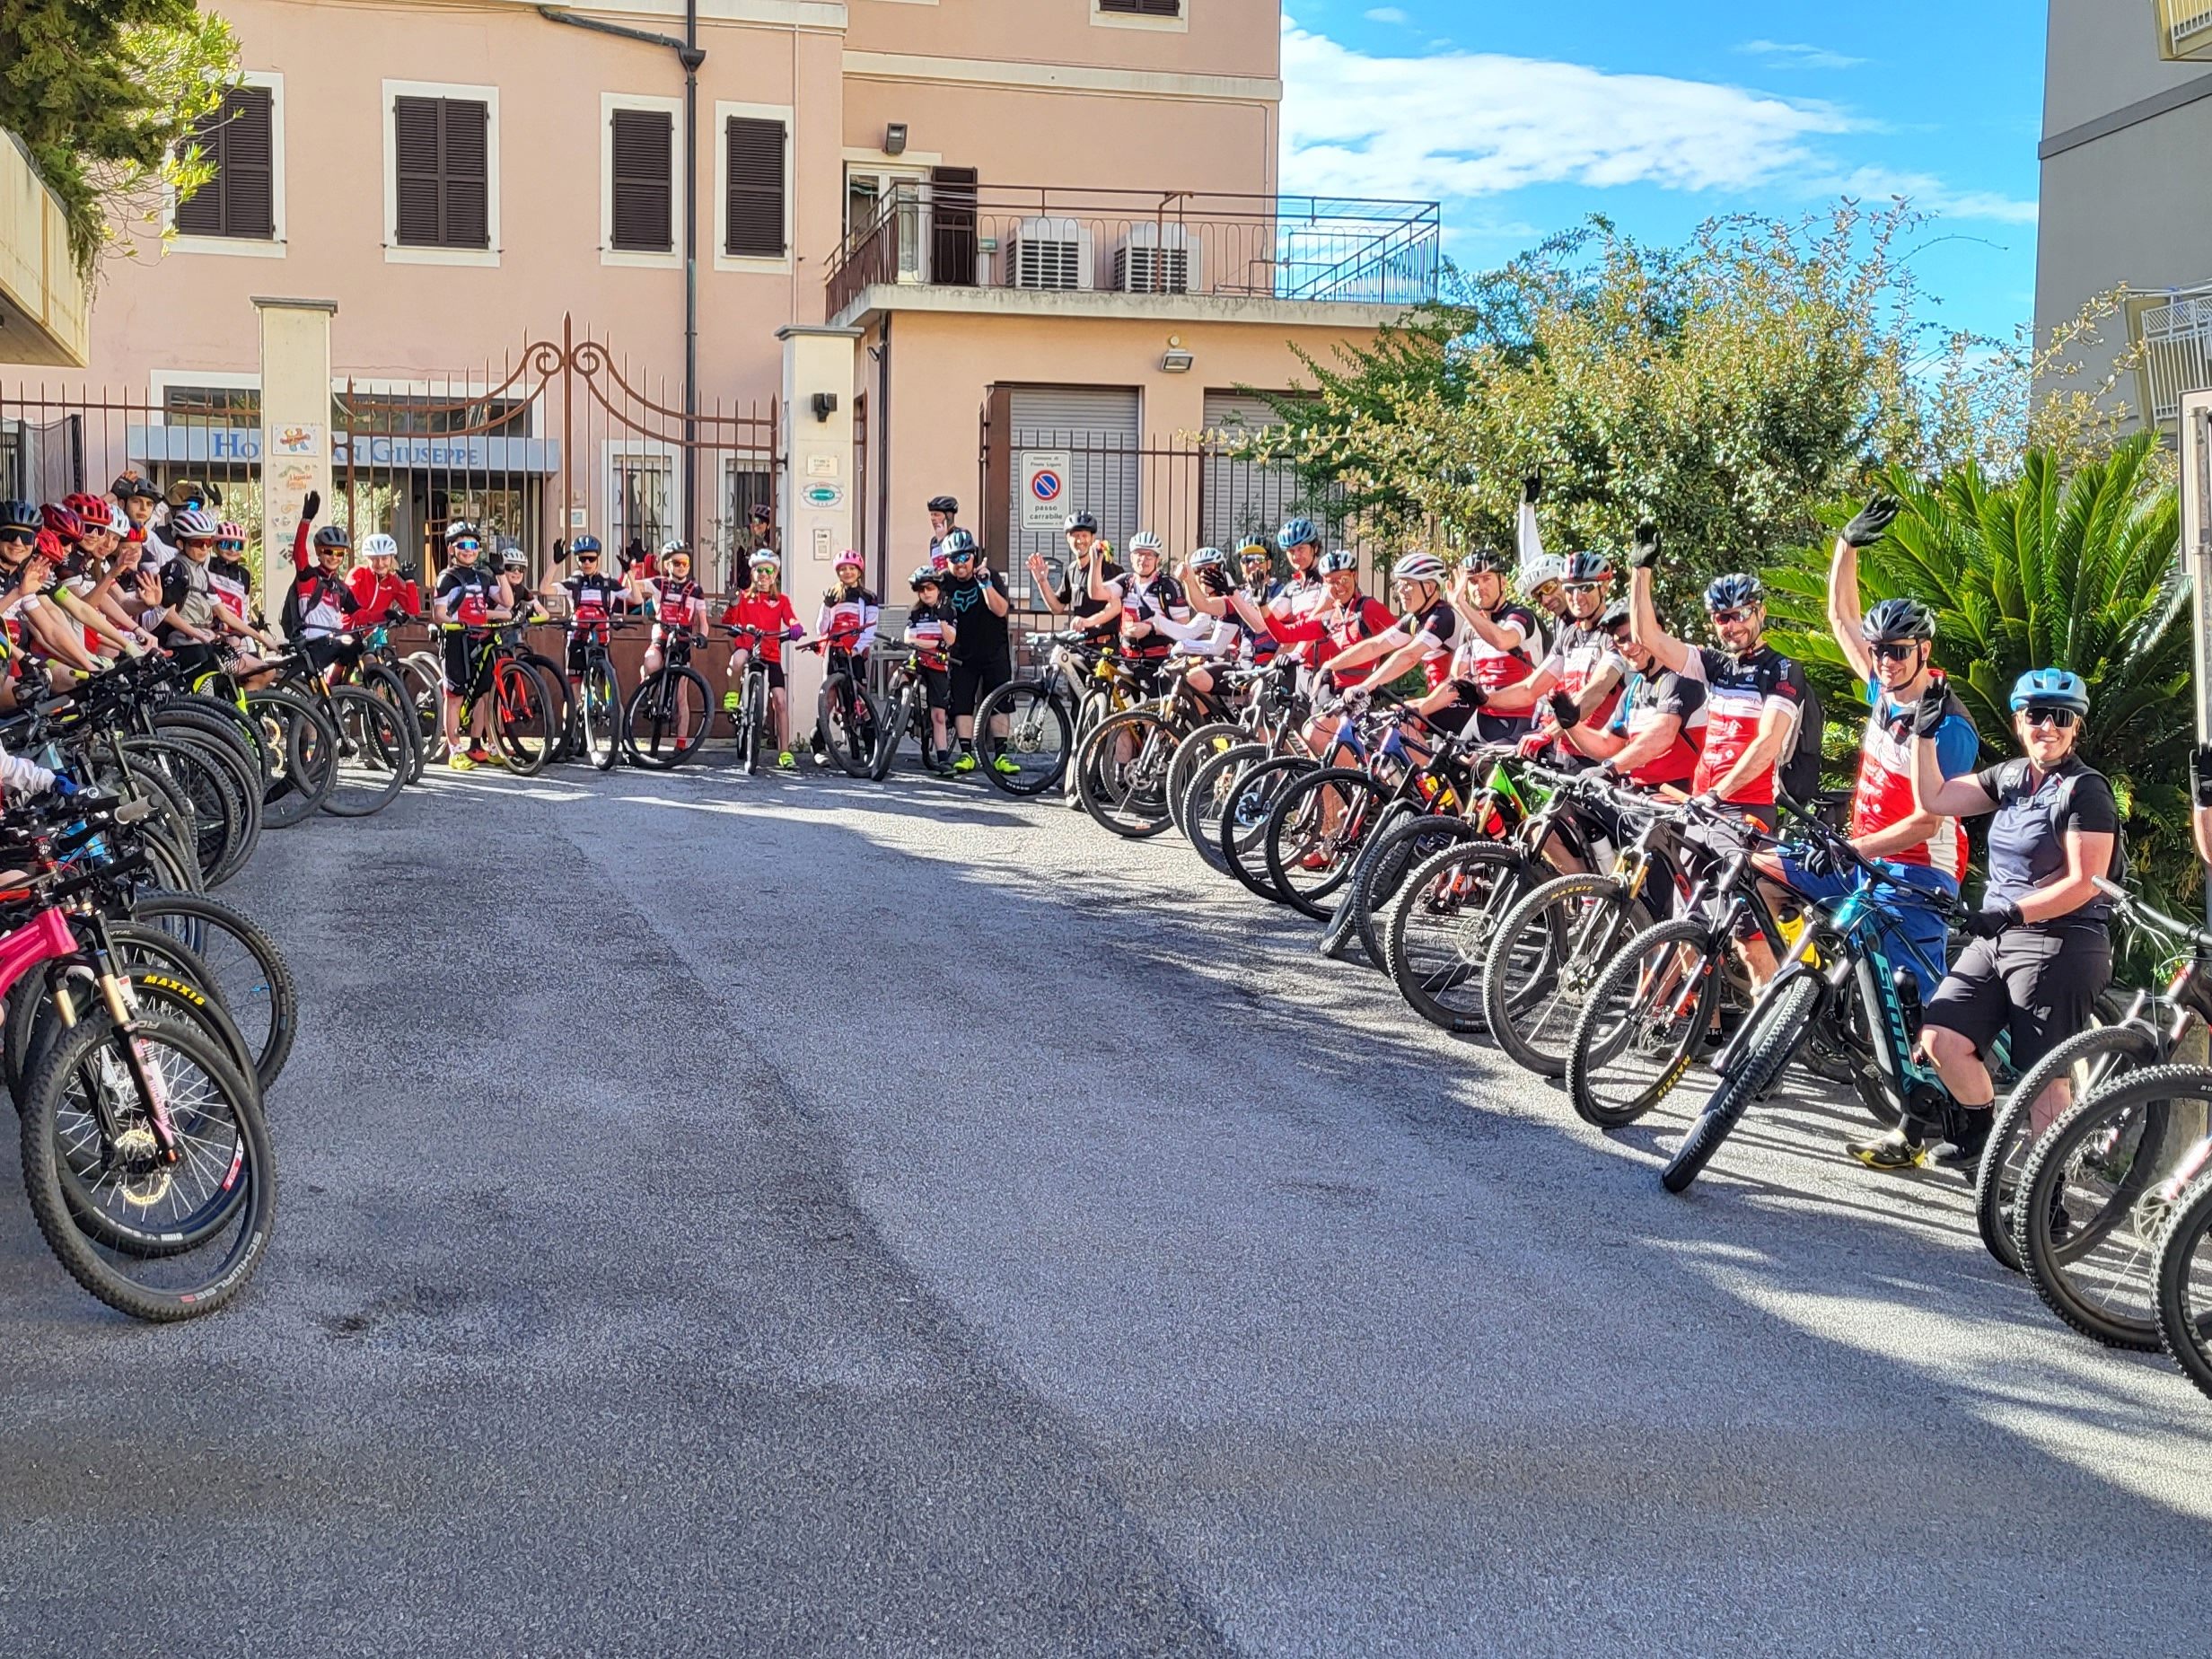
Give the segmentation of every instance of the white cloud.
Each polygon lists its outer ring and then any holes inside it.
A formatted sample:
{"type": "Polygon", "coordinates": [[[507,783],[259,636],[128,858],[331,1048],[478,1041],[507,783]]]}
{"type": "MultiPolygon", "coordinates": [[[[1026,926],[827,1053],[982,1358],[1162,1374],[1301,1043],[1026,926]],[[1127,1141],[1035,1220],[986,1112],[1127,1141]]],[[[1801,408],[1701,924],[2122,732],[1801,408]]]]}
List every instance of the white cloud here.
{"type": "Polygon", "coordinates": [[[1322,195],[1466,199],[1540,184],[1573,183],[1597,188],[1643,183],[1685,190],[1742,189],[1817,162],[1808,140],[1851,130],[1856,123],[1835,106],[1666,76],[1611,74],[1578,65],[1461,51],[1422,57],[1382,57],[1354,52],[1285,18],[1283,46],[1286,189],[1322,195]]]}
{"type": "Polygon", "coordinates": [[[1820,191],[1861,198],[1906,198],[1914,207],[1951,219],[1979,220],[2017,224],[2034,224],[2039,217],[2038,203],[2010,198],[1996,192],[1954,190],[1937,177],[1923,173],[1900,173],[1875,168],[1860,168],[1844,178],[1816,180],[1820,191]]]}
{"type": "Polygon", "coordinates": [[[1410,21],[1409,14],[1401,9],[1395,6],[1379,6],[1366,10],[1363,14],[1368,21],[1382,24],[1407,25],[1410,21]]]}
{"type": "Polygon", "coordinates": [[[1760,40],[1743,43],[1734,48],[1737,53],[1763,58],[1773,67],[1841,70],[1861,66],[1869,60],[1842,54],[1827,48],[1803,43],[1784,43],[1760,40]]]}

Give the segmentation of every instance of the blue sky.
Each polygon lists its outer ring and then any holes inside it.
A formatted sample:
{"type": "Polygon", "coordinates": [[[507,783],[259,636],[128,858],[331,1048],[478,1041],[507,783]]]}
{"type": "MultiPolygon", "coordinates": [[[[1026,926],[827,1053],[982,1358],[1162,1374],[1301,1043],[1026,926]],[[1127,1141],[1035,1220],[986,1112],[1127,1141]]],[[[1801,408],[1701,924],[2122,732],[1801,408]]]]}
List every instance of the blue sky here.
{"type": "Polygon", "coordinates": [[[1938,218],[1911,239],[1913,268],[1941,304],[1929,316],[1945,325],[2006,338],[2032,315],[2043,55],[2043,8],[2013,0],[1857,0],[1845,5],[1681,0],[1286,0],[1284,188],[1287,192],[1443,199],[1448,253],[1464,268],[1494,267],[1549,233],[1600,212],[1641,240],[1678,241],[1707,216],[1742,210],[1792,218],[1848,192],[1881,204],[1900,194],[1938,218]]]}

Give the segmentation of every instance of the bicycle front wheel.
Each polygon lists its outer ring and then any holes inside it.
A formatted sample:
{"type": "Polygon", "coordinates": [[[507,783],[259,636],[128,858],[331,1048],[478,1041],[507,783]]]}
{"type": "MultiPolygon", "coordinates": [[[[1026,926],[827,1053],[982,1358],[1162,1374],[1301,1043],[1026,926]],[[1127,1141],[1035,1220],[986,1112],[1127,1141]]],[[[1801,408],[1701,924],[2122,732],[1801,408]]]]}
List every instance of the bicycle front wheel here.
{"type": "Polygon", "coordinates": [[[1563,876],[1532,890],[1501,923],[1483,967],[1485,1023],[1501,1049],[1520,1066],[1541,1076],[1565,1075],[1575,1031],[1599,973],[1636,929],[1631,903],[1621,882],[1606,874],[1580,873],[1563,876]]]}
{"type": "Polygon", "coordinates": [[[1684,918],[1657,925],[1631,938],[1598,973],[1572,1036],[1566,1077],[1576,1115],[1601,1129],[1622,1127],[1644,1116],[1678,1084],[1708,1031],[1721,986],[1716,957],[1725,946],[1701,920],[1684,918]]]}
{"type": "Polygon", "coordinates": [[[1479,969],[1497,925],[1532,882],[1526,856],[1514,847],[1492,841],[1455,846],[1437,854],[1409,873],[1391,913],[1386,955],[1394,983],[1409,1005],[1426,1022],[1450,1032],[1469,1033],[1484,1030],[1479,969]]]}
{"type": "Polygon", "coordinates": [[[1180,813],[1190,845],[1208,867],[1219,873],[1227,873],[1224,857],[1221,851],[1221,818],[1244,771],[1265,759],[1268,752],[1265,744],[1255,742],[1240,745],[1202,764],[1188,786],[1180,813]]]}
{"type": "Polygon", "coordinates": [[[604,663],[593,662],[586,666],[576,701],[576,717],[584,758],[601,772],[610,771],[619,755],[623,711],[619,687],[610,670],[604,663]]]}
{"type": "Polygon", "coordinates": [[[557,731],[557,706],[538,670],[517,659],[505,659],[496,664],[492,690],[496,741],[511,770],[519,777],[534,776],[543,768],[553,754],[557,731]]]}
{"type": "Polygon", "coordinates": [[[1350,908],[1349,919],[1370,961],[1386,972],[1390,971],[1388,951],[1390,910],[1410,872],[1438,854],[1478,838],[1479,830],[1466,819],[1428,814],[1392,822],[1371,838],[1356,867],[1343,904],[1350,908]]]}
{"type": "Polygon", "coordinates": [[[1111,716],[1093,731],[1079,749],[1076,775],[1079,797],[1088,814],[1103,828],[1126,839],[1146,839],[1162,832],[1171,822],[1165,791],[1177,741],[1173,727],[1154,709],[1138,709],[1111,716]]]}
{"type": "Polygon", "coordinates": [[[362,688],[342,685],[330,689],[331,706],[338,739],[336,777],[320,810],[336,817],[363,817],[373,814],[395,800],[413,772],[414,749],[401,718],[384,699],[362,688]]]}
{"type": "Polygon", "coordinates": [[[2160,1334],[2169,1354],[2200,1391],[2212,1398],[2212,1176],[2199,1180],[2169,1225],[2155,1271],[2160,1334]]]}
{"type": "Polygon", "coordinates": [[[1707,1104],[1661,1173],[1662,1185],[1670,1192],[1680,1194],[1693,1183],[1753,1102],[1763,1097],[1781,1075],[1805,1036],[1821,1001],[1822,986],[1813,975],[1800,971],[1783,983],[1753,1011],[1736,1062],[1709,1096],[1707,1104]]]}
{"type": "Polygon", "coordinates": [[[691,758],[703,744],[709,727],[709,691],[705,679],[692,668],[666,665],[646,679],[634,691],[625,712],[622,739],[626,753],[632,764],[655,770],[672,769],[691,758]]]}
{"type": "Polygon", "coordinates": [[[982,701],[975,712],[975,742],[985,776],[1002,792],[1019,797],[1037,796],[1055,787],[1067,773],[1076,734],[1065,703],[1047,685],[1032,680],[1014,680],[993,689],[982,701]],[[996,764],[1002,759],[1014,761],[1014,770],[1003,770],[996,764]]]}

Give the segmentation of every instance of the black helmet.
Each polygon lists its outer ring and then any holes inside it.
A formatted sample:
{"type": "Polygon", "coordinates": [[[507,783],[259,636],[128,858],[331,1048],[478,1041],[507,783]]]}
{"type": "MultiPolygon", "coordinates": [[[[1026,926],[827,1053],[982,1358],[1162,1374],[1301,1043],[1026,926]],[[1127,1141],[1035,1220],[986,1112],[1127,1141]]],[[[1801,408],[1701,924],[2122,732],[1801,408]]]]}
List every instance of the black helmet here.
{"type": "Polygon", "coordinates": [[[1064,522],[1063,534],[1070,534],[1079,531],[1087,531],[1094,535],[1099,532],[1100,525],[1096,515],[1085,510],[1080,510],[1068,514],[1064,522]]]}
{"type": "Polygon", "coordinates": [[[1909,598],[1894,598],[1878,602],[1864,617],[1861,629],[1862,640],[1868,644],[1909,641],[1931,641],[1936,636],[1935,618],[1928,609],[1909,598]]]}
{"type": "Polygon", "coordinates": [[[1763,601],[1763,587],[1756,577],[1742,573],[1731,573],[1714,579],[1705,591],[1704,602],[1709,611],[1754,605],[1763,601]]]}
{"type": "Polygon", "coordinates": [[[26,500],[0,501],[0,530],[23,531],[34,533],[44,528],[44,516],[39,505],[26,500]]]}
{"type": "Polygon", "coordinates": [[[926,508],[926,512],[944,514],[949,516],[956,515],[961,507],[957,499],[948,495],[941,495],[930,498],[926,508]]]}
{"type": "Polygon", "coordinates": [[[336,524],[329,524],[316,531],[312,539],[313,547],[319,550],[333,549],[343,550],[350,548],[350,537],[345,527],[336,524]]]}
{"type": "Polygon", "coordinates": [[[1470,573],[1488,572],[1502,573],[1506,566],[1503,555],[1491,548],[1478,548],[1467,551],[1462,561],[1462,567],[1470,573]]]}
{"type": "Polygon", "coordinates": [[[1597,625],[1600,628],[1610,631],[1629,624],[1630,619],[1630,610],[1627,601],[1616,601],[1606,609],[1597,619],[1597,625]]]}

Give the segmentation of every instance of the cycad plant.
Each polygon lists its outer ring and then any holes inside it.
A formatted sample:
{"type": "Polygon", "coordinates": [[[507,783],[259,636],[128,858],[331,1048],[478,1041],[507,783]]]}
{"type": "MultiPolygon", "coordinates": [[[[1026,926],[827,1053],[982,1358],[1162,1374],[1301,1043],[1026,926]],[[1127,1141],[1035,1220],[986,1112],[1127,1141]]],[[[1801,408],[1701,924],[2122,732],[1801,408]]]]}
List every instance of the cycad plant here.
{"type": "MultiPolygon", "coordinates": [[[[1936,659],[1979,729],[1987,763],[2017,753],[2006,698],[2016,677],[2035,666],[2068,667],[2089,682],[2093,706],[2082,743],[2083,757],[2111,778],[2127,819],[2130,865],[2169,904],[2197,892],[2201,882],[2188,826],[2188,756],[2194,741],[2189,589],[2178,568],[2179,500],[2151,471],[2156,436],[2143,434],[2064,477],[2052,456],[2029,453],[2017,478],[1996,484],[1968,462],[1932,484],[1893,470],[1881,482],[1904,504],[1885,540],[1860,554],[1863,601],[1910,595],[1937,612],[1936,659]]],[[[1830,712],[1831,746],[1855,746],[1862,697],[1824,623],[1830,548],[1823,544],[1767,573],[1778,644],[1804,663],[1830,712]]],[[[1822,515],[1839,526],[1856,504],[1822,515]]]]}

